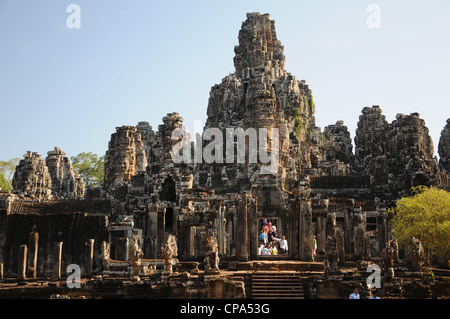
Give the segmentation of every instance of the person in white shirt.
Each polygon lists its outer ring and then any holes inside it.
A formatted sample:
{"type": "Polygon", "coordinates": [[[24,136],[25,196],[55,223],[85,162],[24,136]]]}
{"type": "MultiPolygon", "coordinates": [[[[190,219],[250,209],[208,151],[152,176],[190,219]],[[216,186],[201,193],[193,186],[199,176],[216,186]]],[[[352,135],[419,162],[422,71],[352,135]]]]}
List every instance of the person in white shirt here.
{"type": "Polygon", "coordinates": [[[259,255],[262,255],[263,254],[264,244],[261,244],[259,248],[259,255]]]}
{"type": "Polygon", "coordinates": [[[280,255],[284,254],[288,254],[288,244],[286,239],[284,235],[283,235],[281,239],[274,237],[272,238],[277,241],[278,241],[280,246],[279,247],[279,253],[280,255]]]}

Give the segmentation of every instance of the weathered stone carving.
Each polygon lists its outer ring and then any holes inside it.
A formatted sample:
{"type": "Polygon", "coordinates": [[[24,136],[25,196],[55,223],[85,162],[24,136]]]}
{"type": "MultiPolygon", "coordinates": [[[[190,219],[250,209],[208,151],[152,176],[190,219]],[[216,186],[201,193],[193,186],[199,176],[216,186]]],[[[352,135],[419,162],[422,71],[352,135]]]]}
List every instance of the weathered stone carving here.
{"type": "Polygon", "coordinates": [[[116,127],[116,133],[112,134],[108,149],[105,155],[104,162],[105,171],[104,180],[105,186],[107,190],[113,189],[118,184],[131,181],[132,176],[136,175],[137,172],[144,171],[148,165],[145,148],[141,138],[141,134],[137,132],[137,128],[133,126],[116,127]]]}
{"type": "Polygon", "coordinates": [[[206,275],[207,274],[216,274],[220,273],[219,267],[219,263],[218,248],[217,239],[215,234],[214,231],[209,231],[209,233],[206,239],[206,246],[207,254],[204,260],[204,266],[206,275]]]}
{"type": "Polygon", "coordinates": [[[84,197],[85,187],[83,182],[79,175],[73,171],[73,168],[68,157],[65,157],[66,153],[62,151],[60,147],[55,147],[53,151],[49,151],[45,161],[52,180],[52,195],[59,198],[80,198],[84,197]]]}
{"type": "Polygon", "coordinates": [[[35,152],[28,151],[20,162],[15,171],[12,182],[14,193],[33,199],[42,200],[49,200],[52,196],[51,192],[52,184],[52,180],[45,162],[40,155],[35,152]]]}
{"type": "Polygon", "coordinates": [[[324,137],[324,160],[329,161],[338,160],[346,164],[353,164],[354,156],[352,151],[353,147],[351,138],[346,126],[345,126],[343,121],[339,121],[334,125],[330,125],[325,127],[323,135],[324,137]]]}
{"type": "Polygon", "coordinates": [[[426,259],[425,251],[422,244],[420,240],[414,237],[412,237],[406,249],[406,255],[412,262],[412,266],[414,271],[419,271],[421,270],[426,259]]]}
{"type": "Polygon", "coordinates": [[[378,105],[364,108],[359,120],[355,138],[355,148],[356,168],[359,173],[370,176],[376,192],[386,199],[394,200],[400,196],[410,195],[411,187],[421,185],[430,186],[439,184],[439,170],[437,161],[433,154],[433,144],[428,129],[418,113],[413,113],[409,115],[397,114],[396,119],[389,125],[378,105]]]}
{"type": "Polygon", "coordinates": [[[439,164],[442,170],[445,171],[450,177],[450,118],[445,122],[447,123],[443,130],[442,129],[438,147],[439,156],[440,156],[439,164]]]}
{"type": "Polygon", "coordinates": [[[44,162],[41,156],[35,152],[28,151],[23,160],[21,160],[16,168],[12,182],[15,193],[22,197],[35,200],[65,199],[72,198],[84,198],[85,186],[78,173],[74,172],[70,161],[64,152],[59,147],[55,147],[53,151],[49,151],[47,157],[44,162]]]}
{"type": "Polygon", "coordinates": [[[395,237],[391,234],[390,233],[390,238],[381,254],[382,259],[383,257],[384,265],[384,270],[389,281],[394,275],[394,263],[398,262],[399,258],[399,248],[398,243],[395,237]]]}
{"type": "Polygon", "coordinates": [[[353,214],[353,221],[352,219],[353,224],[354,236],[353,235],[354,249],[355,259],[364,259],[370,257],[368,253],[368,248],[369,244],[368,241],[368,237],[366,233],[366,229],[365,220],[362,212],[358,211],[353,214]]]}
{"type": "Polygon", "coordinates": [[[138,241],[136,237],[132,237],[130,241],[129,253],[129,257],[131,264],[131,276],[137,277],[141,273],[142,265],[142,259],[144,255],[143,252],[140,247],[138,241]]]}
{"type": "Polygon", "coordinates": [[[178,255],[178,249],[176,241],[174,236],[170,234],[167,238],[165,243],[161,248],[160,252],[161,258],[163,258],[165,262],[164,265],[164,269],[163,273],[167,275],[168,275],[172,274],[173,270],[173,264],[174,266],[176,260],[175,259],[178,255]]]}

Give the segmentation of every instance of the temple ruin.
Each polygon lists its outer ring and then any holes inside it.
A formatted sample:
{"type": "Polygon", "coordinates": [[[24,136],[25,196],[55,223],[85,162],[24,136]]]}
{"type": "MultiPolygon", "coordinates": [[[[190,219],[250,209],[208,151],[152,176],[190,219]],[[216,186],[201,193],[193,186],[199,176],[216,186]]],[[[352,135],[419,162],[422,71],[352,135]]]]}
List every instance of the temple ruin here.
{"type": "MultiPolygon", "coordinates": [[[[435,157],[428,129],[418,113],[398,114],[392,123],[388,123],[379,106],[363,107],[353,144],[345,123],[339,121],[322,129],[316,126],[312,91],[304,80],[300,80],[285,69],[284,49],[275,32],[275,23],[267,14],[249,13],[239,32],[234,61],[235,71],[211,88],[203,136],[191,136],[185,129],[182,116],[177,112],[166,114],[156,131],[145,121],[116,128],[110,139],[105,160],[103,188],[87,189],[59,146],[49,153],[45,160],[38,154],[28,151],[16,169],[13,181],[14,192],[0,192],[0,257],[2,278],[65,278],[66,266],[74,264],[81,266],[85,296],[108,297],[102,285],[118,286],[116,294],[127,281],[130,296],[194,298],[258,298],[268,296],[257,284],[262,280],[289,280],[298,286],[290,296],[294,298],[339,298],[345,282],[328,281],[339,276],[352,282],[366,280],[354,275],[357,271],[364,272],[370,262],[385,266],[387,279],[389,270],[407,269],[399,260],[393,237],[389,234],[387,210],[401,197],[409,194],[412,186],[423,185],[449,188],[450,160],[450,118],[442,133],[439,148],[440,161],[435,157]],[[286,237],[288,244],[287,254],[261,255],[261,228],[270,223],[276,238],[286,237]],[[251,140],[252,128],[258,134],[265,133],[266,142],[262,147],[258,139],[258,155],[248,145],[238,154],[238,144],[251,140]],[[174,146],[181,144],[186,161],[174,161],[174,146]],[[276,156],[278,163],[249,161],[254,156],[276,156]],[[223,161],[194,161],[198,152],[223,161]],[[212,131],[220,135],[220,145],[209,143],[214,137],[204,135],[212,131]]],[[[65,285],[43,285],[43,294],[72,294],[65,285]]],[[[434,294],[450,295],[448,273],[443,272],[443,283],[436,282],[434,294]]],[[[386,279],[384,295],[401,296],[399,288],[386,279]]]]}

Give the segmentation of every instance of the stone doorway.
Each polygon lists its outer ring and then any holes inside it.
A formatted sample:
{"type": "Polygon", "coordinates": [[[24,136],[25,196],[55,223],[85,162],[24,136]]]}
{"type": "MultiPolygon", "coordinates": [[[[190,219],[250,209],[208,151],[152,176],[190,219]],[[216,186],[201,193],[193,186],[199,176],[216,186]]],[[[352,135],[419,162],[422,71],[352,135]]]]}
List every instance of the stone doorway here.
{"type": "Polygon", "coordinates": [[[160,197],[162,201],[170,201],[175,202],[176,200],[176,190],[175,183],[171,177],[172,176],[168,176],[163,183],[161,192],[160,197]]]}
{"type": "Polygon", "coordinates": [[[285,258],[288,256],[285,254],[281,254],[280,251],[279,242],[273,238],[281,239],[284,234],[287,237],[283,232],[284,230],[282,219],[278,217],[257,218],[257,245],[257,253],[256,255],[260,258],[266,257],[275,258],[285,258]],[[268,252],[263,248],[266,248],[270,251],[268,252]],[[266,236],[261,234],[266,233],[266,236]]]}

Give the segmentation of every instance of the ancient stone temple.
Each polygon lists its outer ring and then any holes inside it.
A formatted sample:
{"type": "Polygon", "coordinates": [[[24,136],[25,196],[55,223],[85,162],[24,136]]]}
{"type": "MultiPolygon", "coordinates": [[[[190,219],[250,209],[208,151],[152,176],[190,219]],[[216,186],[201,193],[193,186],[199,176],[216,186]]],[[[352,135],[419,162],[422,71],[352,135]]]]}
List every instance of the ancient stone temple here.
{"type": "MultiPolygon", "coordinates": [[[[275,32],[275,23],[268,14],[249,13],[239,32],[234,61],[235,71],[211,87],[206,113],[207,119],[202,134],[192,135],[185,129],[182,116],[176,112],[165,115],[156,131],[146,122],[118,127],[111,136],[105,158],[103,190],[95,196],[84,196],[84,186],[60,148],[50,151],[45,161],[36,153],[27,153],[17,168],[14,178],[14,194],[0,194],[1,257],[5,264],[5,273],[16,273],[24,264],[25,251],[16,249],[27,244],[40,254],[27,253],[37,265],[38,273],[55,273],[50,260],[56,256],[56,265],[82,264],[84,273],[108,276],[129,276],[136,283],[143,277],[159,276],[157,285],[153,281],[151,287],[178,287],[167,294],[186,290],[189,285],[173,274],[175,268],[188,280],[201,280],[206,295],[214,292],[215,296],[245,295],[245,287],[231,278],[224,279],[221,269],[250,271],[282,269],[305,271],[322,276],[342,276],[340,267],[391,255],[392,235],[388,233],[386,210],[400,197],[408,194],[413,185],[445,185],[449,167],[449,124],[444,128],[439,146],[440,163],[433,154],[433,146],[428,129],[418,113],[408,115],[398,114],[393,123],[388,123],[379,106],[363,107],[353,144],[347,126],[339,120],[321,130],[315,123],[315,106],[312,91],[304,80],[300,80],[285,69],[284,49],[275,32]],[[222,278],[220,285],[207,276],[222,278]],[[46,234],[41,237],[38,248],[35,234],[46,234]],[[262,253],[269,247],[273,250],[270,256],[262,253]],[[20,232],[11,231],[20,223],[20,232]]],[[[394,258],[389,257],[389,269],[393,269],[394,258]]]]}
{"type": "Polygon", "coordinates": [[[74,171],[69,159],[66,155],[59,147],[55,147],[53,151],[49,151],[47,158],[43,159],[40,155],[35,152],[27,152],[16,168],[13,178],[13,182],[14,193],[24,198],[40,200],[48,200],[54,198],[60,198],[64,199],[71,198],[83,198],[85,190],[84,183],[78,174],[74,171]]]}
{"type": "Polygon", "coordinates": [[[155,258],[159,247],[170,233],[180,239],[179,256],[185,260],[196,259],[202,256],[207,233],[214,230],[217,237],[218,249],[222,259],[250,260],[262,258],[258,253],[259,235],[263,224],[269,221],[276,226],[277,236],[285,235],[290,245],[288,258],[299,260],[326,260],[327,238],[339,241],[341,258],[368,258],[379,255],[385,246],[387,238],[386,209],[415,185],[437,185],[441,177],[437,161],[433,154],[433,145],[424,122],[416,112],[408,116],[399,113],[396,120],[389,125],[378,106],[366,107],[362,110],[355,138],[355,155],[349,131],[341,120],[323,130],[315,126],[315,108],[312,92],[304,80],[299,80],[285,69],[284,49],[275,32],[275,24],[267,14],[251,13],[243,23],[239,35],[234,58],[235,72],[224,77],[220,83],[212,86],[207,107],[207,118],[202,136],[191,137],[184,129],[182,117],[177,113],[168,114],[155,133],[147,122],[120,128],[111,137],[105,164],[105,187],[117,216],[131,216],[140,232],[145,252],[155,258]],[[331,221],[336,225],[330,235],[327,226],[331,221]],[[314,253],[314,237],[319,249],[314,253]],[[174,160],[174,154],[183,160],[174,160]]]}

